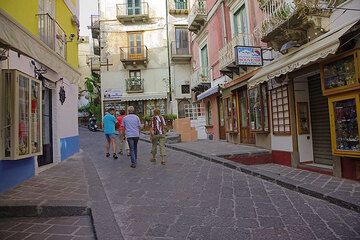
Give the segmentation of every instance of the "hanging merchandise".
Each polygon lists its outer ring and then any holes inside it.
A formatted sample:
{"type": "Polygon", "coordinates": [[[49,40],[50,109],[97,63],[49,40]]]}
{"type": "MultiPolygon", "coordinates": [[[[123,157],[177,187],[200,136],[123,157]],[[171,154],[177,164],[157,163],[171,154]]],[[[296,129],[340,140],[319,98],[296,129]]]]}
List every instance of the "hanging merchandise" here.
{"type": "Polygon", "coordinates": [[[63,104],[65,101],[66,97],[66,93],[64,87],[65,86],[61,86],[60,88],[59,95],[59,99],[62,105],[63,105],[63,104]]]}

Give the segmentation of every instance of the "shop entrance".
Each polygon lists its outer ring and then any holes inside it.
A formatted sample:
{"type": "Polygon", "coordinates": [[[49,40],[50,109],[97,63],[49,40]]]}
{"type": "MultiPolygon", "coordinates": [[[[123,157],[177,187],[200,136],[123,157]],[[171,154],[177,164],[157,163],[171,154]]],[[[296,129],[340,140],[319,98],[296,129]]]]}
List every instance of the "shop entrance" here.
{"type": "Polygon", "coordinates": [[[241,143],[254,144],[255,144],[255,137],[253,133],[251,133],[249,125],[249,115],[248,106],[247,89],[248,88],[244,87],[240,89],[238,93],[239,105],[240,126],[240,139],[241,143]]]}
{"type": "Polygon", "coordinates": [[[38,162],[38,166],[40,167],[49,164],[53,163],[53,146],[52,141],[53,137],[52,128],[52,90],[45,87],[43,87],[43,91],[42,96],[43,96],[42,115],[42,126],[43,148],[43,155],[38,156],[37,160],[38,162]]]}
{"type": "Polygon", "coordinates": [[[315,75],[308,78],[308,83],[310,108],[311,124],[311,128],[313,143],[313,152],[314,162],[319,164],[332,165],[332,152],[331,145],[330,124],[329,117],[328,102],[327,97],[323,96],[321,86],[320,75],[315,75]]]}
{"type": "Polygon", "coordinates": [[[222,98],[218,97],[217,100],[218,108],[219,130],[219,138],[222,140],[226,140],[226,136],[225,121],[223,101],[222,98]]]}

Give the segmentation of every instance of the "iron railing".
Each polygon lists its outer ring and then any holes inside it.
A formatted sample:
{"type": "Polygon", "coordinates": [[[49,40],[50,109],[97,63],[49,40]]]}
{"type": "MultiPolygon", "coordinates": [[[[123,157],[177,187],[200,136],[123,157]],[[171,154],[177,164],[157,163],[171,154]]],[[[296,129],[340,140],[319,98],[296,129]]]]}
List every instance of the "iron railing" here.
{"type": "Polygon", "coordinates": [[[116,5],[117,13],[117,17],[123,17],[138,16],[149,15],[149,7],[147,2],[139,2],[141,3],[125,4],[118,4],[116,5]]]}
{"type": "Polygon", "coordinates": [[[88,62],[90,65],[91,71],[97,72],[100,71],[100,65],[101,67],[100,62],[101,64],[100,60],[100,56],[88,56],[88,62]]]}
{"type": "Polygon", "coordinates": [[[176,41],[172,41],[174,42],[171,42],[171,50],[172,56],[186,56],[190,55],[190,51],[189,44],[188,42],[181,43],[176,41]],[[181,46],[182,45],[184,46],[181,46]]]}
{"type": "Polygon", "coordinates": [[[100,34],[100,26],[99,15],[91,15],[91,25],[92,37],[94,38],[98,38],[100,34]]]}
{"type": "Polygon", "coordinates": [[[127,93],[139,93],[144,92],[144,79],[138,78],[130,78],[126,79],[126,89],[127,93]]]}
{"type": "Polygon", "coordinates": [[[38,20],[38,26],[40,39],[49,47],[53,50],[59,55],[65,59],[66,59],[66,45],[67,45],[65,32],[57,22],[56,20],[52,18],[49,14],[37,14],[38,20]]]}
{"type": "Polygon", "coordinates": [[[148,50],[147,46],[143,45],[139,46],[133,47],[120,47],[120,60],[123,61],[147,61],[148,57],[148,50]]]}
{"type": "Polygon", "coordinates": [[[206,11],[206,1],[204,0],[195,0],[195,1],[192,6],[189,15],[188,20],[189,18],[189,28],[193,23],[194,21],[199,15],[203,17],[202,18],[206,16],[207,12],[206,11]]]}
{"type": "Polygon", "coordinates": [[[209,69],[206,67],[201,67],[195,71],[194,72],[192,75],[191,82],[191,88],[193,88],[197,86],[202,83],[209,83],[211,82],[210,79],[209,69]]]}

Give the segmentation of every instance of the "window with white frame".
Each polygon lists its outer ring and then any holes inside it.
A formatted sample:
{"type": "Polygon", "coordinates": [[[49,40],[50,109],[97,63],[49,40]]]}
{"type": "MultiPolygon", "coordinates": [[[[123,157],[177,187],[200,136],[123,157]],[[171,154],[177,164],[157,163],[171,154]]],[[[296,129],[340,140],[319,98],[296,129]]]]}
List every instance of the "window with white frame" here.
{"type": "Polygon", "coordinates": [[[291,134],[290,121],[289,96],[288,98],[288,86],[285,85],[271,90],[270,94],[271,98],[272,115],[273,133],[276,134],[282,134],[287,135],[291,134]]]}
{"type": "Polygon", "coordinates": [[[249,45],[248,36],[248,25],[246,9],[245,4],[243,4],[233,15],[233,37],[238,37],[236,36],[241,35],[242,43],[244,45],[249,45]]]}
{"type": "Polygon", "coordinates": [[[211,103],[209,100],[206,104],[206,123],[208,126],[212,126],[212,114],[211,103]]]}

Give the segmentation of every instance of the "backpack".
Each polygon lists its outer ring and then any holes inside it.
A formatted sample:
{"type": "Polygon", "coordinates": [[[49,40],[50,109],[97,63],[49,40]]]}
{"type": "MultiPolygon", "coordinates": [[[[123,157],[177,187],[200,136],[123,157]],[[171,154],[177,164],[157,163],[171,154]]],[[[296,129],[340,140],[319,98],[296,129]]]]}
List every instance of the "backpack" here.
{"type": "MultiPolygon", "coordinates": [[[[155,135],[160,135],[160,133],[157,127],[157,122],[158,120],[156,116],[153,117],[154,134],[155,135]]],[[[163,118],[160,116],[159,115],[160,121],[160,126],[162,133],[164,133],[164,129],[163,118]]]]}

